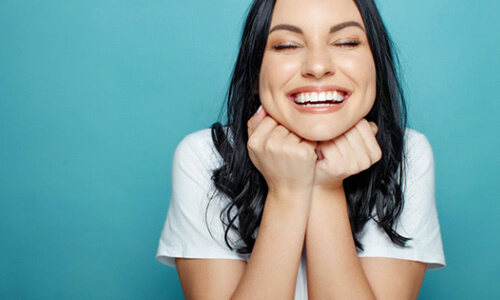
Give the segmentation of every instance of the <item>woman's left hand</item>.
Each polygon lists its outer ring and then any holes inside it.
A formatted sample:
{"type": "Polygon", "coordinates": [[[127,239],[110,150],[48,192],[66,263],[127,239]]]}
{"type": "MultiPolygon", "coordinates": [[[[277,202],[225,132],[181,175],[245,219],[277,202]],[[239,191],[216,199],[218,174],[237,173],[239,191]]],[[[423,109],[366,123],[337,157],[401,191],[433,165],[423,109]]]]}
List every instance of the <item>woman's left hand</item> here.
{"type": "Polygon", "coordinates": [[[378,128],[373,122],[369,122],[365,119],[361,119],[356,125],[341,135],[332,140],[319,143],[316,149],[318,157],[315,170],[314,188],[319,188],[325,190],[333,190],[341,188],[344,179],[367,169],[381,159],[382,155],[381,149],[376,139],[376,135],[378,128]]]}

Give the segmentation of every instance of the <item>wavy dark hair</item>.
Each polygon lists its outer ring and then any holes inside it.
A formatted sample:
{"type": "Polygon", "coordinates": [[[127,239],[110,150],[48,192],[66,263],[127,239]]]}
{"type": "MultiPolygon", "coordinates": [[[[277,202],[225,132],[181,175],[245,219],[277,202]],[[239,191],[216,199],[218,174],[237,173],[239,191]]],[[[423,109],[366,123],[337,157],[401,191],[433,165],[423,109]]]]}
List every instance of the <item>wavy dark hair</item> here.
{"type": "MultiPolygon", "coordinates": [[[[249,158],[247,150],[247,121],[256,111],[260,104],[259,96],[254,93],[257,84],[275,2],[275,0],[255,0],[250,8],[244,27],[242,38],[227,97],[227,126],[218,122],[212,125],[212,138],[215,146],[223,160],[220,168],[214,170],[212,178],[217,192],[224,194],[230,200],[219,216],[225,227],[225,240],[230,249],[236,249],[240,253],[251,253],[256,239],[255,233],[260,224],[268,188],[263,176],[254,166],[249,158]],[[239,241],[233,241],[228,233],[233,230],[238,233],[239,241]]],[[[406,125],[406,109],[404,97],[397,70],[397,57],[393,51],[393,46],[375,3],[371,0],[354,0],[362,17],[376,67],[376,98],[373,107],[365,119],[375,122],[379,128],[377,139],[383,153],[381,160],[373,165],[369,169],[345,179],[344,184],[352,233],[358,250],[364,250],[357,236],[363,229],[368,220],[373,219],[396,245],[405,246],[409,239],[398,234],[395,230],[396,222],[401,213],[404,202],[402,188],[404,169],[404,133],[406,125]]]]}

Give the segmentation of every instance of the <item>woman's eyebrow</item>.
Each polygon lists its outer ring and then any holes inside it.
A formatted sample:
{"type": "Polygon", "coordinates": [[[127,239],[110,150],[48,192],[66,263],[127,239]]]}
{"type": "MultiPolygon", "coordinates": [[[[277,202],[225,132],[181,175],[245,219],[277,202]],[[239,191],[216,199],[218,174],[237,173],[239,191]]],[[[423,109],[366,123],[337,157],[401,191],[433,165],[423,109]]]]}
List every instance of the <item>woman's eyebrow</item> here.
{"type": "Polygon", "coordinates": [[[358,27],[364,31],[366,31],[365,30],[361,24],[355,21],[347,21],[349,22],[345,22],[332,26],[330,29],[330,33],[333,33],[343,29],[347,27],[352,27],[350,26],[358,27]]]}
{"type": "MultiPolygon", "coordinates": [[[[347,27],[352,27],[350,26],[358,27],[364,31],[364,30],[363,26],[359,23],[355,21],[348,21],[346,22],[340,23],[335,25],[330,28],[330,34],[341,30],[347,27]]],[[[279,24],[270,29],[269,34],[277,30],[285,30],[293,32],[300,34],[304,34],[303,33],[302,29],[294,25],[286,24],[279,24]]]]}
{"type": "Polygon", "coordinates": [[[270,28],[269,34],[277,30],[285,30],[293,32],[300,34],[303,34],[303,31],[298,27],[293,25],[285,24],[281,24],[274,26],[271,30],[270,28]]]}

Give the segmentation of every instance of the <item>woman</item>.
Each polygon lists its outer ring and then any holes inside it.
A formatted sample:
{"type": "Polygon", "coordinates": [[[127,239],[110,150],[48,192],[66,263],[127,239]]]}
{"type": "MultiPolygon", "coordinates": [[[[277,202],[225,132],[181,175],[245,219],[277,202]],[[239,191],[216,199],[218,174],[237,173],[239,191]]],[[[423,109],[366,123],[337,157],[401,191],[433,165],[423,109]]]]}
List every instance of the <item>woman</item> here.
{"type": "Polygon", "coordinates": [[[405,107],[389,39],[375,4],[370,0],[256,0],[249,11],[228,97],[228,126],[214,124],[211,129],[188,135],[177,148],[173,165],[173,193],[157,256],[163,263],[176,267],[187,299],[308,299],[416,299],[426,270],[445,265],[434,199],[433,152],[424,136],[405,127],[405,107]]]}

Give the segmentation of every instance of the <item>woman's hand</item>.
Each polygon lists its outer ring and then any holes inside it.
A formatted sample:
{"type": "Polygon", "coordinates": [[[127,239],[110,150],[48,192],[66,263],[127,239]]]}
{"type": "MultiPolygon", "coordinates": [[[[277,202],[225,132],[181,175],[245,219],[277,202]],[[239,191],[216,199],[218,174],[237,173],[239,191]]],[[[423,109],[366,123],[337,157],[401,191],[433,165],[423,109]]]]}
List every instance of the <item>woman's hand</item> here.
{"type": "Polygon", "coordinates": [[[367,169],[380,160],[382,156],[382,152],[376,139],[376,135],[378,128],[373,122],[369,122],[365,119],[361,119],[355,126],[336,138],[330,141],[320,142],[316,149],[318,160],[316,163],[316,170],[315,174],[314,187],[326,190],[333,190],[341,188],[344,179],[367,169]]]}
{"type": "Polygon", "coordinates": [[[256,113],[248,122],[248,141],[247,146],[250,158],[255,167],[261,172],[265,179],[269,188],[269,193],[277,193],[298,191],[303,192],[311,191],[314,182],[315,166],[317,158],[315,150],[317,143],[305,140],[290,131],[275,121],[272,117],[268,116],[264,109],[261,106],[256,113]]]}

